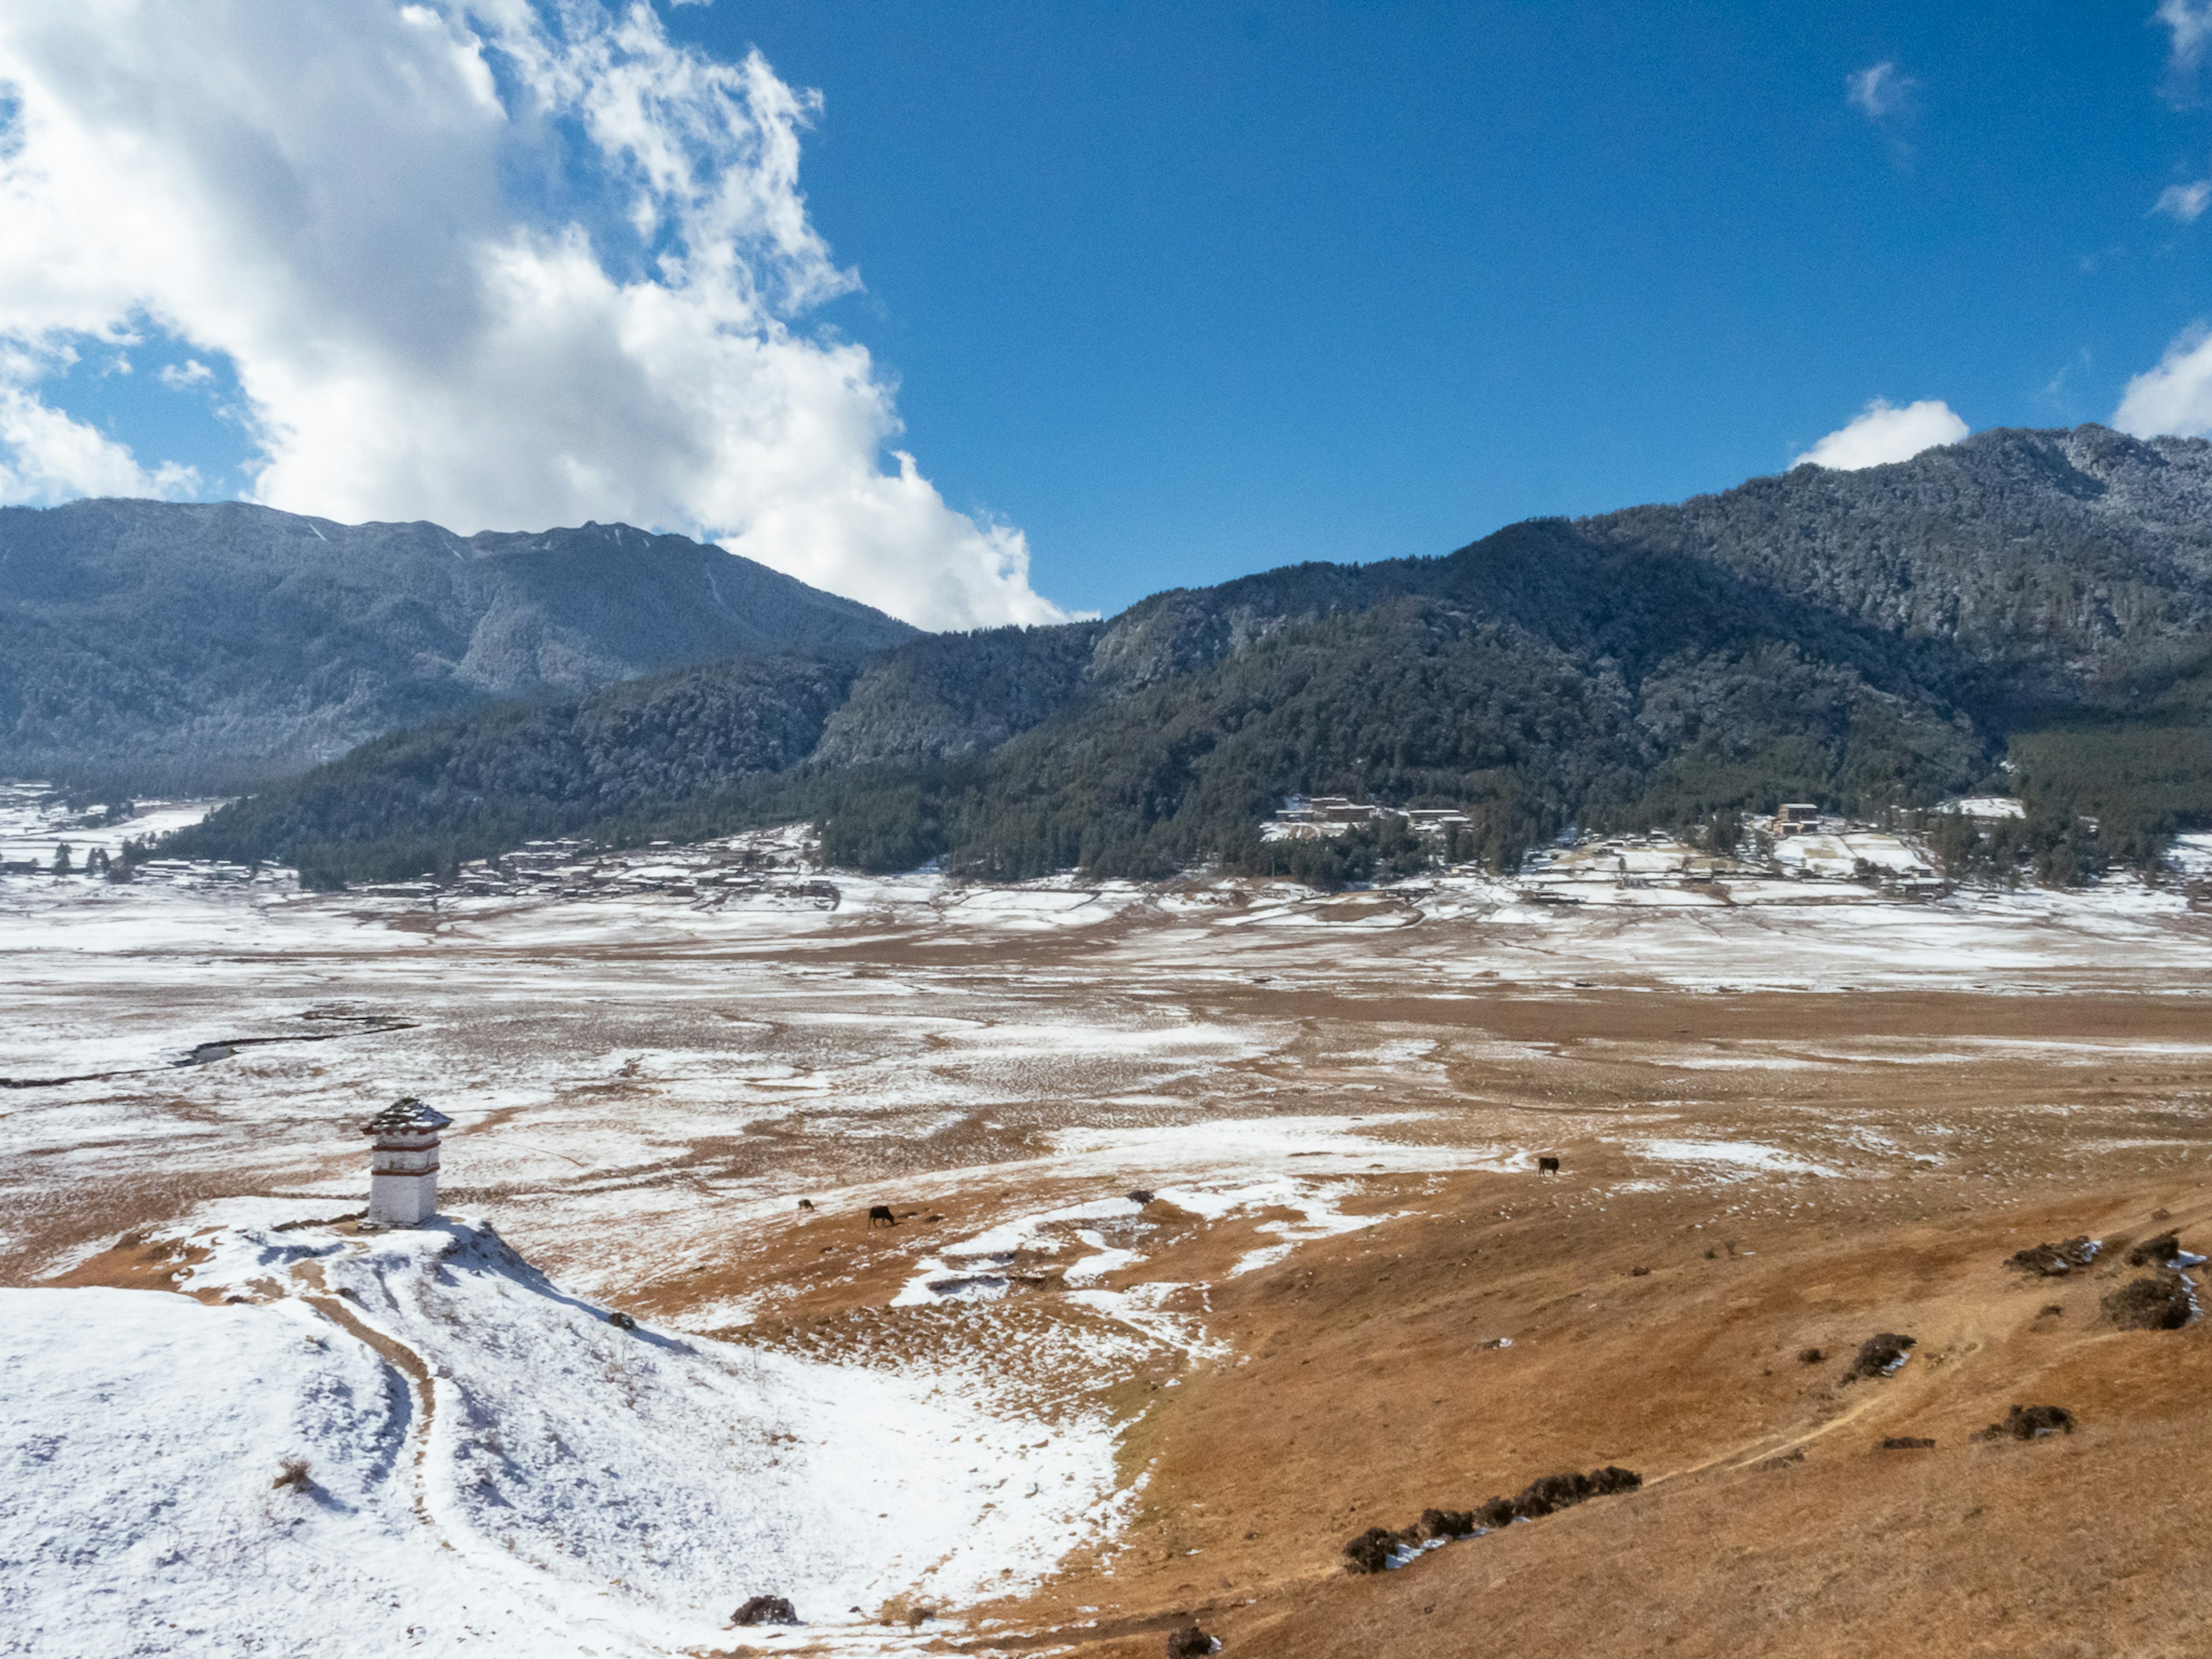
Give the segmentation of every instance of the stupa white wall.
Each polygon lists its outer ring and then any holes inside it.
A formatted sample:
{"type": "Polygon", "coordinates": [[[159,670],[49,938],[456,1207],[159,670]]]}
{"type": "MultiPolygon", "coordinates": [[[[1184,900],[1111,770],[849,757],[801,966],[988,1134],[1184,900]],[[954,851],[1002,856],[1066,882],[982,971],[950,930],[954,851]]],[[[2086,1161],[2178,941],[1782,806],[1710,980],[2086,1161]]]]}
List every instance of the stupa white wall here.
{"type": "Polygon", "coordinates": [[[374,1227],[413,1227],[431,1219],[436,1214],[440,1133],[452,1120],[418,1100],[410,1097],[394,1103],[365,1124],[362,1133],[373,1138],[371,1192],[365,1224],[374,1227]]]}

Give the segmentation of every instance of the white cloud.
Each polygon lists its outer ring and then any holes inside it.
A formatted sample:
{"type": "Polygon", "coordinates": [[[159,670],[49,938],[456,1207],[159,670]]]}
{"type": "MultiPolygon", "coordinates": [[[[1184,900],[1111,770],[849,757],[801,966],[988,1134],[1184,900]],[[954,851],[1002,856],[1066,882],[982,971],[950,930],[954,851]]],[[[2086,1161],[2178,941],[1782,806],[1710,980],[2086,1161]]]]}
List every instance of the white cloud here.
{"type": "Polygon", "coordinates": [[[183,365],[166,365],[159,371],[159,378],[164,385],[173,390],[186,390],[192,386],[211,381],[214,372],[205,364],[195,359],[188,359],[183,365]]]}
{"type": "Polygon", "coordinates": [[[2194,222],[2212,202],[2212,180],[2201,180],[2185,185],[2168,185],[2161,193],[2150,211],[2166,215],[2183,223],[2194,222]]]}
{"type": "Polygon", "coordinates": [[[2212,43],[2212,0],[2161,0],[2154,16],[2171,32],[2170,66],[2173,70],[2185,74],[2194,70],[2201,60],[2208,43],[2212,43]]]}
{"type": "Polygon", "coordinates": [[[2191,325],[2170,343],[2157,366],[2130,379],[2110,422],[2115,428],[2142,438],[2167,433],[2180,435],[2212,435],[2212,331],[2201,321],[2191,325]]]}
{"type": "Polygon", "coordinates": [[[1969,434],[1968,426],[1942,400],[1922,400],[1900,407],[1877,398],[1846,426],[1828,434],[1792,460],[1791,466],[1810,464],[1834,470],[1854,470],[1907,459],[1929,447],[1959,442],[1969,434]]]}
{"type": "Polygon", "coordinates": [[[1847,76],[1847,102],[1878,123],[1904,109],[1908,92],[1917,83],[1900,74],[1894,62],[1884,61],[1847,76]]]}
{"type": "MultiPolygon", "coordinates": [[[[155,327],[231,366],[242,394],[256,499],[341,519],[432,519],[464,532],[617,519],[705,536],[796,576],[933,627],[1056,620],[1063,613],[1030,589],[1022,532],[952,511],[903,452],[891,388],[860,345],[801,329],[808,309],[857,286],[811,227],[797,180],[800,137],[817,101],[784,84],[757,54],[732,64],[670,42],[649,4],[610,11],[597,0],[375,0],[273,9],[244,1],[80,0],[65,6],[0,7],[0,75],[15,104],[0,153],[0,332],[25,356],[155,327]]],[[[0,488],[27,499],[40,463],[0,432],[0,488]]],[[[7,382],[21,430],[43,410],[29,380],[7,382]]]]}
{"type": "Polygon", "coordinates": [[[34,368],[17,354],[0,352],[0,501],[49,505],[84,496],[177,497],[195,495],[200,480],[194,470],[169,463],[149,473],[140,467],[129,450],[91,427],[45,404],[20,383],[34,368]]]}

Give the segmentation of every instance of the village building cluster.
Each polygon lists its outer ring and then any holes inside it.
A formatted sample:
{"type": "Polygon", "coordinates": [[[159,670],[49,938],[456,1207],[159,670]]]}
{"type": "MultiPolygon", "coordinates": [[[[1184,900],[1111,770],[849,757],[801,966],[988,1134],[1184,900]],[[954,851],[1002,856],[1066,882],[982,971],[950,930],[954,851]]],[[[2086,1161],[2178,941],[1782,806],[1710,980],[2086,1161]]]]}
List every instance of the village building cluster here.
{"type": "Polygon", "coordinates": [[[536,840],[495,860],[476,860],[462,865],[452,881],[423,880],[370,885],[356,890],[373,897],[419,898],[449,892],[472,896],[526,896],[575,899],[656,894],[690,899],[708,908],[730,902],[822,910],[837,909],[842,891],[816,870],[802,831],[756,832],[696,845],[656,841],[643,848],[617,851],[577,839],[536,840]]]}
{"type": "MultiPolygon", "coordinates": [[[[1541,889],[1561,883],[1601,879],[1623,887],[1707,883],[1722,877],[1859,880],[1907,894],[1941,890],[1944,884],[1927,849],[1905,836],[1825,812],[1816,802],[1784,802],[1771,817],[1746,820],[1744,837],[1735,848],[1698,848],[1662,830],[1641,835],[1570,833],[1559,845],[1528,856],[1521,874],[1541,889]]],[[[1263,838],[1273,841],[1311,840],[1342,835],[1355,828],[1395,818],[1417,832],[1445,841],[1450,828],[1470,823],[1465,813],[1451,809],[1398,809],[1338,796],[1291,796],[1263,829],[1263,838]]],[[[1992,796],[1956,804],[1979,820],[2020,808],[2016,801],[1992,796]]]]}
{"type": "Polygon", "coordinates": [[[1261,827],[1264,840],[1313,840],[1338,836],[1356,826],[1376,823],[1389,817],[1401,820],[1413,831],[1443,840],[1453,826],[1467,827],[1471,820],[1457,809],[1400,809],[1357,802],[1342,796],[1291,796],[1281,811],[1261,827]]]}

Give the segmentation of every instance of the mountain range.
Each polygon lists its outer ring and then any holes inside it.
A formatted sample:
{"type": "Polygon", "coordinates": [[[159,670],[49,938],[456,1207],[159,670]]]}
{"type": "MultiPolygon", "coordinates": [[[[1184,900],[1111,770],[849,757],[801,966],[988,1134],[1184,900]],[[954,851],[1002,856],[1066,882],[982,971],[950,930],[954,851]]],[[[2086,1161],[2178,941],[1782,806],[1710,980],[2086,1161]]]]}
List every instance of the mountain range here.
{"type": "Polygon", "coordinates": [[[179,842],[180,851],[292,860],[325,879],[441,869],[536,835],[695,836],[778,817],[811,817],[833,862],[890,869],[939,856],[976,873],[1015,878],[1060,868],[1152,876],[1208,860],[1249,870],[1360,854],[1261,845],[1257,823],[1288,793],[1348,793],[1398,805],[1460,805],[1473,822],[1464,848],[1501,866],[1568,823],[1686,826],[1797,798],[1871,814],[2010,782],[2061,838],[2101,837],[2065,867],[2142,849],[2212,809],[2212,447],[2198,440],[2136,440],[2092,425],[2066,431],[1994,430],[1893,465],[1842,472],[1807,466],[1680,504],[1511,526],[1443,557],[1287,567],[1216,586],[1160,593],[1103,622],[891,640],[863,656],[799,641],[572,696],[501,707],[394,733],[228,809],[179,842]]]}
{"type": "Polygon", "coordinates": [[[298,772],[394,728],[457,715],[497,700],[574,694],[662,669],[751,653],[795,650],[846,661],[915,636],[909,626],[711,546],[618,525],[461,538],[429,523],[344,525],[249,505],[88,500],[52,509],[0,508],[0,773],[141,793],[228,791],[298,772]]]}

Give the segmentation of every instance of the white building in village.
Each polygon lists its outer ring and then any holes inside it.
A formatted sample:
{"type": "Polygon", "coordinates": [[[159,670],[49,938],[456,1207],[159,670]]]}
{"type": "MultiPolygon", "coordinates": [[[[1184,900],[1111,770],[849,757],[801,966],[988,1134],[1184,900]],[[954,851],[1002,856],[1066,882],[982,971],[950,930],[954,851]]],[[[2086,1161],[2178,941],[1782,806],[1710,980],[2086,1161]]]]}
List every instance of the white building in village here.
{"type": "Polygon", "coordinates": [[[1944,803],[1942,811],[1961,813],[1978,824],[1993,823],[2002,820],[2025,817],[2025,803],[2019,799],[2005,796],[1971,796],[1944,803]]]}
{"type": "Polygon", "coordinates": [[[1816,831],[1820,828],[1820,809],[1817,803],[1782,803],[1772,817],[1772,834],[1778,839],[1816,831]]]}
{"type": "Polygon", "coordinates": [[[362,1133],[373,1139],[371,1193],[364,1227],[415,1227],[435,1217],[440,1132],[453,1121],[418,1099],[409,1096],[385,1109],[363,1126],[362,1133]]]}
{"type": "Polygon", "coordinates": [[[1466,826],[1470,820],[1457,809],[1399,809],[1353,801],[1346,796],[1287,796],[1284,807],[1261,826],[1262,840],[1310,840],[1340,836],[1352,828],[1391,817],[1401,819],[1416,832],[1443,839],[1453,826],[1466,826]]]}

